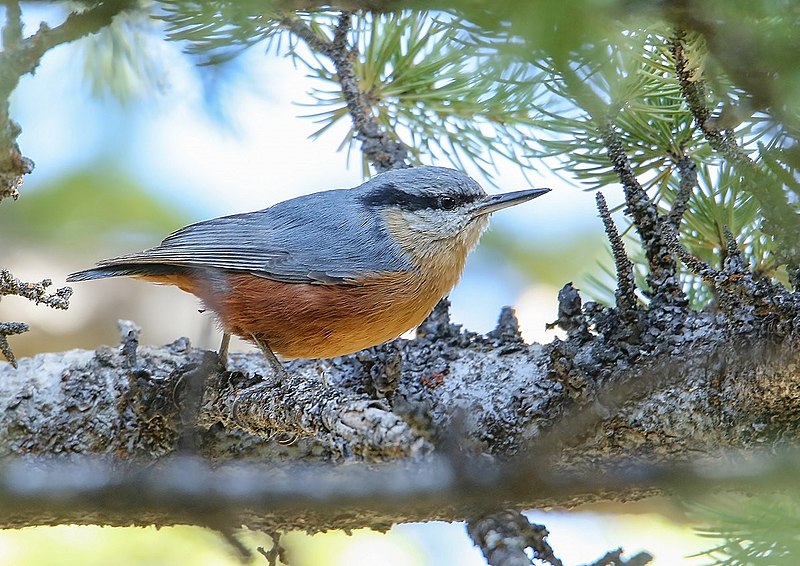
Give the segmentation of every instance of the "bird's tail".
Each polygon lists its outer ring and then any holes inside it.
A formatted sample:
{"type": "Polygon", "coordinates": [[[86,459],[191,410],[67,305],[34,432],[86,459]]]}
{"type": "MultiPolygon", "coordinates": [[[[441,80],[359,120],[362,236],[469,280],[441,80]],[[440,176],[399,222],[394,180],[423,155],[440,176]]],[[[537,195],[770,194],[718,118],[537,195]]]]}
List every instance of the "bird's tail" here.
{"type": "Polygon", "coordinates": [[[125,276],[134,277],[172,275],[185,270],[180,267],[161,264],[148,264],[120,263],[79,271],[68,275],[66,281],[70,282],[87,281],[105,278],[125,276]]]}

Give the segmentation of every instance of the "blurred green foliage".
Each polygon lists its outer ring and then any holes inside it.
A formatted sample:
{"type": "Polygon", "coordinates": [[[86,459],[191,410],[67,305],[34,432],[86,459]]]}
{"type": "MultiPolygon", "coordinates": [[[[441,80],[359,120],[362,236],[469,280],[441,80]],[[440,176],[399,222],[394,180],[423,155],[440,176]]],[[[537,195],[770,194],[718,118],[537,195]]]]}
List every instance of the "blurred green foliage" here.
{"type": "Polygon", "coordinates": [[[800,549],[800,492],[790,491],[782,494],[768,493],[745,495],[730,493],[687,504],[694,522],[703,525],[697,529],[700,535],[720,542],[699,556],[710,558],[716,564],[722,566],[793,566],[797,564],[800,549]]]}
{"type": "Polygon", "coordinates": [[[82,250],[91,247],[118,250],[129,247],[132,238],[137,244],[152,244],[171,231],[187,223],[189,219],[175,207],[170,207],[123,173],[107,169],[101,163],[89,168],[64,175],[32,191],[26,191],[24,197],[12,205],[7,203],[0,207],[0,241],[44,245],[51,249],[82,250]],[[153,236],[148,242],[141,240],[153,236]]]}

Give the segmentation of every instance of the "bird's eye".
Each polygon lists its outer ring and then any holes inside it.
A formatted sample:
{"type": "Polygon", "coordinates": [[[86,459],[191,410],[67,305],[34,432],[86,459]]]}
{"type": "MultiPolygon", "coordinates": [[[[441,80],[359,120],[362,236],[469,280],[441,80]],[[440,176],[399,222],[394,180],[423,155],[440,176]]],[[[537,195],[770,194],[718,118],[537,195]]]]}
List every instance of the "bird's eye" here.
{"type": "Polygon", "coordinates": [[[439,204],[442,209],[448,210],[452,210],[456,207],[457,203],[455,198],[447,196],[444,196],[439,198],[439,204]]]}

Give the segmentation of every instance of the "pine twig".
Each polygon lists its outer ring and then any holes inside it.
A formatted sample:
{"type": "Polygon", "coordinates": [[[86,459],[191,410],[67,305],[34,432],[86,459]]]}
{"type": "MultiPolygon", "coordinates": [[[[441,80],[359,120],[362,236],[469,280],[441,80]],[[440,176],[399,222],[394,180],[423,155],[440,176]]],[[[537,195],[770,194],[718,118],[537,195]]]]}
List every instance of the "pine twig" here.
{"type": "Polygon", "coordinates": [[[334,66],[346,105],[352,120],[356,138],[362,142],[362,153],[373,164],[377,171],[381,172],[396,168],[408,167],[407,158],[409,151],[406,145],[397,139],[396,134],[385,131],[377,122],[367,93],[362,90],[355,72],[353,62],[357,54],[356,50],[349,44],[348,35],[351,30],[352,13],[345,11],[340,14],[332,41],[322,38],[298,18],[284,18],[282,25],[305,41],[312,50],[329,58],[334,66]]]}
{"type": "Polygon", "coordinates": [[[724,266],[727,271],[740,272],[749,272],[747,264],[739,247],[735,237],[729,227],[726,224],[723,228],[723,232],[726,242],[724,266]]]}
{"type": "Polygon", "coordinates": [[[675,70],[683,95],[697,125],[711,147],[739,169],[744,174],[743,181],[744,188],[757,199],[761,205],[765,219],[765,226],[778,244],[778,256],[789,266],[790,276],[795,287],[800,286],[800,252],[796,244],[800,237],[800,217],[777,181],[770,176],[754,161],[750,158],[736,141],[733,130],[729,129],[720,130],[716,128],[706,101],[705,83],[691,67],[686,51],[686,31],[676,28],[670,40],[670,49],[675,60],[675,70]]]}
{"type": "Polygon", "coordinates": [[[635,291],[635,281],[633,271],[633,266],[626,253],[624,245],[612,219],[605,199],[602,193],[598,191],[596,195],[597,206],[604,225],[605,231],[610,243],[614,259],[617,278],[617,287],[615,291],[616,305],[618,309],[625,312],[635,310],[637,302],[635,291]]]}
{"type": "Polygon", "coordinates": [[[697,184],[697,167],[688,155],[683,155],[677,160],[676,164],[679,175],[679,190],[669,212],[666,217],[666,221],[670,224],[673,230],[677,230],[686,211],[693,191],[697,184]]]}
{"type": "Polygon", "coordinates": [[[713,284],[719,272],[707,263],[699,259],[690,253],[680,242],[676,233],[672,231],[664,230],[664,238],[666,243],[674,255],[679,258],[690,271],[704,280],[713,284]]]}
{"type": "Polygon", "coordinates": [[[653,294],[653,300],[669,303],[685,303],[686,299],[677,276],[677,265],[663,236],[665,226],[658,213],[655,205],[637,179],[617,133],[611,123],[605,123],[599,130],[614,170],[622,183],[626,202],[626,213],[632,217],[646,254],[650,270],[647,280],[653,294]]]}

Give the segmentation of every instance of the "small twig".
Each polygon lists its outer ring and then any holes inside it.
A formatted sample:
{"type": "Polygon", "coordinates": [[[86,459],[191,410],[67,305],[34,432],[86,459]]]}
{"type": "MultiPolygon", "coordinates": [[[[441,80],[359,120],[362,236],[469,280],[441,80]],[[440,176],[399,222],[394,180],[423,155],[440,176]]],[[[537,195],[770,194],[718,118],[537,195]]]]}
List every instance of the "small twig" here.
{"type": "Polygon", "coordinates": [[[307,24],[297,17],[286,17],[281,20],[282,27],[292,32],[308,44],[311,49],[321,54],[329,55],[332,45],[331,41],[321,37],[310,28],[307,24]]]}
{"type": "Polygon", "coordinates": [[[676,233],[665,229],[663,236],[670,249],[684,264],[692,273],[699,276],[704,280],[713,284],[719,272],[707,263],[699,259],[690,253],[679,241],[676,233]]]}
{"type": "Polygon", "coordinates": [[[265,550],[262,546],[257,548],[258,553],[265,557],[268,562],[269,566],[277,566],[279,559],[282,564],[289,564],[286,554],[286,549],[282,546],[280,541],[282,536],[282,532],[265,532],[272,539],[273,543],[269,551],[265,550]]]}
{"type": "MultiPolygon", "coordinates": [[[[38,283],[27,283],[19,280],[6,270],[0,270],[0,295],[17,295],[32,301],[37,304],[43,304],[52,308],[66,310],[69,306],[69,299],[73,290],[69,287],[58,288],[53,294],[47,294],[47,288],[52,285],[52,280],[46,279],[38,283]]],[[[29,328],[25,323],[0,323],[0,352],[13,367],[17,367],[16,359],[7,340],[7,336],[27,332],[29,328]]]]}
{"type": "Polygon", "coordinates": [[[0,352],[4,357],[14,368],[18,368],[16,358],[7,341],[7,336],[11,335],[20,334],[28,331],[29,329],[28,325],[18,322],[9,322],[7,323],[0,323],[0,352]]]}
{"type": "Polygon", "coordinates": [[[52,285],[52,281],[48,279],[43,280],[38,283],[27,283],[14,278],[12,274],[6,270],[0,270],[0,295],[16,295],[30,300],[37,304],[43,304],[55,309],[66,310],[69,306],[69,300],[73,291],[70,287],[64,287],[57,289],[54,293],[48,294],[46,289],[52,285]]]}
{"type": "Polygon", "coordinates": [[[695,186],[697,186],[697,167],[688,155],[683,155],[677,160],[676,164],[679,175],[679,189],[675,199],[669,212],[666,217],[666,220],[674,230],[677,230],[688,206],[688,204],[695,186]]]}
{"type": "Polygon", "coordinates": [[[467,530],[475,545],[480,548],[489,564],[493,566],[528,566],[533,563],[526,552],[527,547],[532,549],[534,558],[555,566],[563,566],[562,561],[556,557],[546,539],[549,533],[543,525],[531,524],[523,514],[515,510],[508,510],[484,516],[468,521],[467,530]]]}
{"type": "Polygon", "coordinates": [[[353,62],[357,54],[355,48],[350,45],[348,38],[351,28],[352,12],[343,11],[340,15],[332,40],[328,41],[317,34],[307,25],[297,18],[284,18],[282,25],[305,41],[311,49],[329,58],[334,66],[344,99],[353,122],[355,137],[361,141],[363,154],[374,166],[379,173],[390,169],[407,167],[408,148],[395,135],[384,130],[375,119],[373,110],[367,93],[362,90],[355,72],[353,62]]]}
{"type": "Polygon", "coordinates": [[[611,163],[623,186],[626,203],[626,213],[631,216],[645,250],[650,270],[647,280],[653,294],[653,300],[669,303],[685,303],[686,299],[677,276],[677,265],[662,236],[664,224],[659,215],[656,206],[638,181],[632,168],[618,135],[609,122],[599,128],[611,163]]]}
{"type": "Polygon", "coordinates": [[[617,279],[617,287],[615,291],[616,303],[617,308],[622,311],[631,311],[636,308],[637,302],[635,291],[635,281],[633,271],[633,266],[626,253],[623,242],[616,228],[603,195],[599,190],[596,194],[597,206],[604,225],[605,231],[610,243],[615,263],[617,279]]]}
{"type": "Polygon", "coordinates": [[[4,50],[10,50],[15,49],[22,39],[22,17],[20,5],[17,0],[9,0],[5,5],[6,24],[3,29],[2,34],[2,44],[4,50]]]}
{"type": "Polygon", "coordinates": [[[729,271],[740,272],[749,272],[747,264],[739,248],[735,237],[729,227],[726,224],[723,228],[723,233],[726,241],[725,254],[723,265],[724,268],[729,271]]]}

